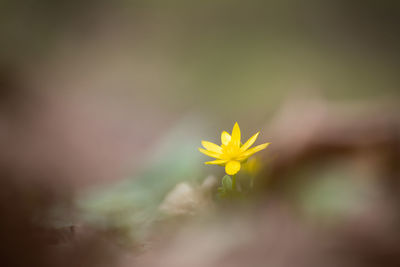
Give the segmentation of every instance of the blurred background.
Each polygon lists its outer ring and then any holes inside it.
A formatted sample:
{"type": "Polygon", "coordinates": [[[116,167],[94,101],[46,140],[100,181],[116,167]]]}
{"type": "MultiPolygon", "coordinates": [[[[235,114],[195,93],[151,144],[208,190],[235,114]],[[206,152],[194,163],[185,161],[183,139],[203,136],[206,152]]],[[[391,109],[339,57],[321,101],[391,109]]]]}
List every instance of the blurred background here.
{"type": "Polygon", "coordinates": [[[0,140],[1,212],[0,233],[5,266],[111,266],[326,266],[400,266],[399,206],[400,119],[399,115],[400,85],[400,4],[396,1],[296,1],[292,0],[250,1],[196,1],[118,0],[59,1],[39,0],[0,0],[0,140]],[[270,147],[258,157],[260,167],[254,180],[257,190],[251,198],[243,202],[221,203],[215,197],[217,187],[221,182],[224,168],[203,165],[207,158],[197,151],[202,139],[218,143],[222,130],[230,131],[237,120],[242,130],[242,141],[261,130],[258,143],[271,142],[270,147]]]}

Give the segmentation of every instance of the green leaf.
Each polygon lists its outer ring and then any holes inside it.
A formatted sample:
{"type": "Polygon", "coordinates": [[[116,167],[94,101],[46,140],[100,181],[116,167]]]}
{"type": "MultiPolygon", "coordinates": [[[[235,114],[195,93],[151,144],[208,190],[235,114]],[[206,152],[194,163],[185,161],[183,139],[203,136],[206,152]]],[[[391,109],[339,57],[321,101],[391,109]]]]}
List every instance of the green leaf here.
{"type": "Polygon", "coordinates": [[[232,180],[230,176],[226,175],[222,178],[222,185],[225,190],[225,191],[230,192],[228,191],[232,191],[233,187],[232,186],[232,180]]]}

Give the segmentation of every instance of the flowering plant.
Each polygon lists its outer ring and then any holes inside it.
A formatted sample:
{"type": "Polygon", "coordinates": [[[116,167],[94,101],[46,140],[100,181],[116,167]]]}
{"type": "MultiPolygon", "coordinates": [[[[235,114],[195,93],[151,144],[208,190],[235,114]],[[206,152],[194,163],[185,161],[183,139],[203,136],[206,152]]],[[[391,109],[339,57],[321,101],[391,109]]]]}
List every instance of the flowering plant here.
{"type": "Polygon", "coordinates": [[[243,163],[254,154],[266,148],[270,143],[266,143],[250,148],[255,142],[260,132],[258,132],[251,137],[243,144],[241,142],[241,132],[237,121],[232,128],[232,135],[225,131],[222,132],[221,137],[221,144],[220,146],[211,142],[205,141],[201,142],[204,148],[199,148],[199,151],[208,156],[215,158],[215,160],[205,162],[205,164],[212,164],[225,166],[225,172],[227,173],[222,182],[223,188],[227,188],[232,187],[232,191],[237,191],[235,175],[239,172],[243,163]]]}

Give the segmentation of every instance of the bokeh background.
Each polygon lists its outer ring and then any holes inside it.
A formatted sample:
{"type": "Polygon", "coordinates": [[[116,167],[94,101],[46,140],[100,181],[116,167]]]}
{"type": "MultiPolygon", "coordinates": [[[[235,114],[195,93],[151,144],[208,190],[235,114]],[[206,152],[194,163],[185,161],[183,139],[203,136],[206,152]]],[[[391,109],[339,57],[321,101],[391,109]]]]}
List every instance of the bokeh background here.
{"type": "Polygon", "coordinates": [[[7,217],[0,229],[3,233],[8,266],[23,266],[26,261],[35,266],[60,266],[64,264],[140,266],[277,266],[398,266],[398,233],[400,134],[399,118],[400,4],[396,1],[296,1],[292,0],[250,1],[141,1],[131,0],[103,1],[1,0],[0,6],[0,156],[2,187],[1,212],[7,217]],[[259,157],[262,167],[256,181],[257,189],[254,199],[241,203],[221,204],[213,197],[215,188],[223,174],[222,168],[203,165],[206,158],[197,151],[202,139],[219,143],[220,132],[231,129],[236,120],[241,127],[244,139],[261,130],[260,142],[271,142],[269,149],[259,157]],[[37,250],[22,258],[34,246],[37,250]]]}

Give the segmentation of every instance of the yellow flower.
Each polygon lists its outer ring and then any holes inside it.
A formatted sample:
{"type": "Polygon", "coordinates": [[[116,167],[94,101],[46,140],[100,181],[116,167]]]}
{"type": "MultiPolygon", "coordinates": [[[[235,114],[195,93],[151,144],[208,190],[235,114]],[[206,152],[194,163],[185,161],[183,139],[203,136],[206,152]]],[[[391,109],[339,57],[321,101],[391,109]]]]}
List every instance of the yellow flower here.
{"type": "Polygon", "coordinates": [[[261,168],[261,163],[260,159],[256,156],[250,159],[244,164],[243,169],[245,171],[249,174],[253,176],[256,176],[259,172],[261,168]]]}
{"type": "Polygon", "coordinates": [[[222,132],[221,137],[221,147],[215,144],[207,141],[202,141],[202,144],[205,149],[199,147],[199,151],[203,153],[208,156],[216,158],[216,160],[205,162],[205,164],[212,164],[225,166],[225,170],[228,175],[234,175],[240,170],[241,166],[241,162],[246,160],[255,153],[264,149],[270,144],[267,143],[250,148],[250,146],[254,144],[259,134],[259,131],[250,138],[242,145],[241,140],[241,134],[239,126],[237,121],[234,126],[232,131],[232,135],[225,131],[222,132]]]}

